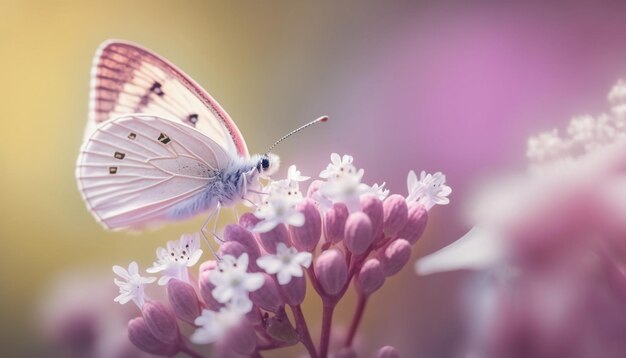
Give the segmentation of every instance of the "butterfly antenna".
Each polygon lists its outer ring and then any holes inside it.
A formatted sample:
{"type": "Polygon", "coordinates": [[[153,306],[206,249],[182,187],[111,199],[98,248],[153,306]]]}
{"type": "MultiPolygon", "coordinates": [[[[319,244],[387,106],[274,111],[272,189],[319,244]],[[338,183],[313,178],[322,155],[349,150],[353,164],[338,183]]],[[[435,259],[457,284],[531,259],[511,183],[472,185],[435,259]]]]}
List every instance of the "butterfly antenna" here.
{"type": "Polygon", "coordinates": [[[327,117],[329,116],[322,116],[318,118],[294,130],[285,135],[275,142],[267,151],[267,153],[270,153],[274,147],[287,138],[296,133],[312,125],[323,122],[327,122],[329,118],[327,117]]]}

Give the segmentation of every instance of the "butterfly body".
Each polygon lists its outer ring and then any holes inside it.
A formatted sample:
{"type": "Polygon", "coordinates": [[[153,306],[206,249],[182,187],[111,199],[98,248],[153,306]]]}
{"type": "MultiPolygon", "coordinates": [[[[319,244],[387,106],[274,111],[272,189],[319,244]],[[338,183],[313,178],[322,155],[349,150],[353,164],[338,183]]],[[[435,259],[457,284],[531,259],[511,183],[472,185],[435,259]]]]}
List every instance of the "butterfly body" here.
{"type": "Polygon", "coordinates": [[[172,220],[183,220],[194,216],[200,213],[214,210],[218,205],[224,207],[230,207],[235,205],[244,198],[248,197],[251,190],[257,188],[258,178],[262,171],[261,164],[261,156],[255,155],[249,159],[235,158],[228,166],[221,170],[214,173],[214,178],[209,179],[204,190],[198,194],[173,207],[168,214],[168,218],[172,220]]]}
{"type": "Polygon", "coordinates": [[[89,117],[84,142],[77,161],[76,175],[80,192],[89,210],[102,225],[109,229],[139,229],[171,220],[186,219],[216,208],[233,206],[259,188],[259,177],[271,174],[278,166],[278,158],[271,154],[250,156],[245,142],[235,123],[213,98],[180,69],[151,51],[129,42],[113,40],[103,43],[97,51],[92,70],[89,117]]]}

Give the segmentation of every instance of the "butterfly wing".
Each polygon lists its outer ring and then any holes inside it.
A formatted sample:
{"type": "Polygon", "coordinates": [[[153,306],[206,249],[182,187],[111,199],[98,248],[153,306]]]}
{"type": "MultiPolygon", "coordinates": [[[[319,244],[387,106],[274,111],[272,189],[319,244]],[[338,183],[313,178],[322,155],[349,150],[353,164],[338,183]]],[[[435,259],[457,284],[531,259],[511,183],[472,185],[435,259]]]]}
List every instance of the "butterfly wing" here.
{"type": "Polygon", "coordinates": [[[213,98],[186,74],[168,61],[149,50],[132,43],[115,40],[111,40],[102,44],[97,51],[93,62],[90,95],[89,120],[84,138],[88,138],[99,124],[126,114],[137,113],[147,113],[179,122],[196,129],[211,138],[230,153],[236,153],[240,156],[247,158],[249,154],[244,140],[236,125],[229,116],[213,98]]]}
{"type": "Polygon", "coordinates": [[[197,207],[193,214],[209,209],[217,202],[206,191],[208,184],[216,178],[216,173],[234,159],[217,142],[189,126],[156,116],[136,114],[121,117],[108,121],[96,129],[82,147],[77,164],[77,177],[79,188],[89,209],[99,222],[109,229],[142,228],[159,221],[181,218],[175,211],[190,201],[200,203],[204,208],[197,207]]]}

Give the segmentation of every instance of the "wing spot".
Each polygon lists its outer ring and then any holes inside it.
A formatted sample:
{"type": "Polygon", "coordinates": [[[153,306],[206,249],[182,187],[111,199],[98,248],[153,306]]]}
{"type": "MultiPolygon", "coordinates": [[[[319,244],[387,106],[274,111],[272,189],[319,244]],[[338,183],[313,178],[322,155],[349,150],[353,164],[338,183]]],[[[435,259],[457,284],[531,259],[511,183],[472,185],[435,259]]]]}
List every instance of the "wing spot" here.
{"type": "Polygon", "coordinates": [[[171,140],[166,134],[162,133],[161,132],[158,138],[158,142],[159,141],[164,144],[168,144],[171,140]]]}
{"type": "Polygon", "coordinates": [[[162,89],[162,84],[157,81],[155,81],[152,86],[151,85],[150,91],[158,95],[158,96],[162,96],[165,94],[162,89]]]}
{"type": "Polygon", "coordinates": [[[125,155],[125,153],[119,152],[116,151],[114,155],[115,158],[120,160],[124,159],[125,155]]]}
{"type": "Polygon", "coordinates": [[[198,121],[198,114],[192,113],[194,114],[190,114],[187,118],[187,121],[193,126],[195,127],[198,121]]]}
{"type": "Polygon", "coordinates": [[[118,167],[109,167],[109,174],[116,174],[118,170],[118,167]]]}
{"type": "Polygon", "coordinates": [[[130,140],[134,140],[136,138],[136,134],[132,132],[130,132],[128,136],[128,137],[130,140]]]}

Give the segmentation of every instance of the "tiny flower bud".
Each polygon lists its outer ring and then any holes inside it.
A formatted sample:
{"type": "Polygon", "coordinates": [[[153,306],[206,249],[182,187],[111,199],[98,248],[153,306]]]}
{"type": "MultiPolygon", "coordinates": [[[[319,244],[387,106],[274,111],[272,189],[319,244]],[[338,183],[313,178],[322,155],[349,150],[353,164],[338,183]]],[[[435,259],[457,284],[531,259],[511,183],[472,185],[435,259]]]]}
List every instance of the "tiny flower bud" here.
{"type": "Polygon", "coordinates": [[[250,298],[254,304],[267,311],[273,312],[277,312],[284,304],[281,297],[276,283],[274,279],[270,276],[266,274],[263,274],[265,282],[261,288],[255,291],[250,293],[250,298]]]}
{"type": "Polygon", "coordinates": [[[408,208],[404,197],[395,194],[388,197],[383,203],[383,228],[384,234],[388,237],[395,237],[400,230],[404,227],[407,221],[408,212],[408,208]]]}
{"type": "Polygon", "coordinates": [[[342,348],[334,354],[333,353],[332,358],[358,358],[358,356],[354,349],[349,347],[345,347],[343,348],[342,348]]]}
{"type": "Polygon", "coordinates": [[[324,184],[325,182],[321,180],[313,180],[309,185],[307,192],[307,197],[311,198],[312,196],[313,198],[313,194],[319,190],[320,186],[324,184]]]}
{"type": "Polygon", "coordinates": [[[256,335],[253,327],[248,320],[243,319],[229,330],[221,340],[219,343],[220,347],[230,351],[247,356],[251,356],[256,347],[256,335]]]}
{"type": "Polygon", "coordinates": [[[321,216],[312,199],[305,199],[302,203],[298,205],[298,210],[304,214],[305,220],[304,225],[300,226],[301,227],[290,226],[290,228],[294,245],[299,251],[313,251],[320,239],[321,233],[321,216]]]}
{"type": "Polygon", "coordinates": [[[200,273],[207,271],[213,270],[216,266],[217,268],[217,262],[214,260],[207,260],[200,265],[199,270],[200,273]]]}
{"type": "Polygon", "coordinates": [[[398,236],[407,240],[410,244],[415,244],[424,232],[428,218],[428,214],[426,209],[422,204],[414,203],[409,206],[408,213],[408,219],[404,227],[399,231],[398,236]]]}
{"type": "Polygon", "coordinates": [[[347,281],[348,273],[348,269],[346,261],[343,254],[340,251],[333,249],[322,252],[315,262],[315,271],[317,278],[325,293],[332,295],[339,293],[347,281]]]}
{"type": "Polygon", "coordinates": [[[193,287],[188,283],[175,279],[169,279],[167,286],[167,292],[170,304],[177,317],[186,322],[192,324],[197,317],[201,315],[201,309],[199,300],[193,287]]]}
{"type": "Polygon", "coordinates": [[[384,284],[385,278],[381,265],[378,259],[371,258],[367,260],[363,265],[356,279],[356,287],[359,292],[366,296],[370,295],[377,290],[384,284]]]}
{"type": "Polygon", "coordinates": [[[261,243],[263,247],[267,252],[272,254],[276,254],[276,248],[278,244],[282,242],[289,247],[292,246],[288,230],[284,224],[279,224],[273,229],[268,232],[262,233],[259,234],[261,243]]]}
{"type": "Polygon", "coordinates": [[[344,241],[347,248],[355,255],[360,255],[366,252],[366,251],[372,243],[374,238],[373,233],[372,222],[367,214],[360,212],[355,212],[349,216],[345,224],[344,241]]]}
{"type": "Polygon", "coordinates": [[[210,281],[210,274],[213,272],[209,270],[200,273],[199,283],[198,283],[200,291],[201,296],[204,302],[210,310],[218,311],[223,305],[213,297],[212,292],[215,287],[210,281]]]}
{"type": "Polygon", "coordinates": [[[145,323],[154,337],[163,342],[170,343],[175,342],[178,338],[178,327],[176,318],[170,308],[158,301],[150,301],[143,304],[142,312],[145,323]]]}
{"type": "Polygon", "coordinates": [[[130,320],[128,323],[128,338],[136,347],[145,352],[156,355],[165,356],[174,356],[178,351],[177,346],[175,342],[165,343],[156,338],[148,327],[143,317],[138,317],[130,320]]]}
{"type": "Polygon", "coordinates": [[[394,275],[400,271],[406,264],[409,260],[411,255],[411,245],[406,239],[396,239],[384,248],[379,251],[378,257],[381,263],[383,272],[386,277],[394,275]]]}
{"type": "Polygon", "coordinates": [[[349,214],[349,212],[345,204],[341,203],[336,203],[326,212],[325,217],[325,224],[324,228],[325,232],[325,237],[327,242],[337,243],[344,239],[344,234],[345,224],[349,214]]]}
{"type": "Polygon", "coordinates": [[[374,357],[377,358],[399,358],[400,356],[398,352],[394,347],[390,346],[384,346],[375,352],[374,357]]]}
{"type": "Polygon", "coordinates": [[[224,232],[224,237],[225,241],[230,242],[228,241],[236,242],[242,245],[246,250],[250,258],[250,262],[255,262],[260,255],[260,250],[257,242],[253,234],[240,225],[230,224],[225,227],[224,232]]]}
{"type": "Polygon", "coordinates": [[[278,285],[278,288],[285,303],[294,306],[302,303],[304,299],[306,292],[306,280],[304,276],[302,277],[292,277],[289,283],[282,285],[278,285]]]}
{"type": "Polygon", "coordinates": [[[294,343],[298,341],[299,337],[298,333],[292,325],[287,316],[283,308],[275,315],[271,317],[267,320],[267,333],[273,338],[281,342],[292,342],[294,343]]]}
{"type": "Polygon", "coordinates": [[[247,230],[251,230],[254,228],[257,223],[261,221],[262,220],[258,218],[251,212],[246,212],[240,217],[239,222],[240,226],[247,230]]]}
{"type": "Polygon", "coordinates": [[[373,236],[375,240],[382,236],[383,228],[383,224],[384,212],[383,205],[381,201],[377,196],[373,195],[366,195],[361,198],[361,202],[362,212],[368,215],[371,221],[372,227],[373,236]]]}

